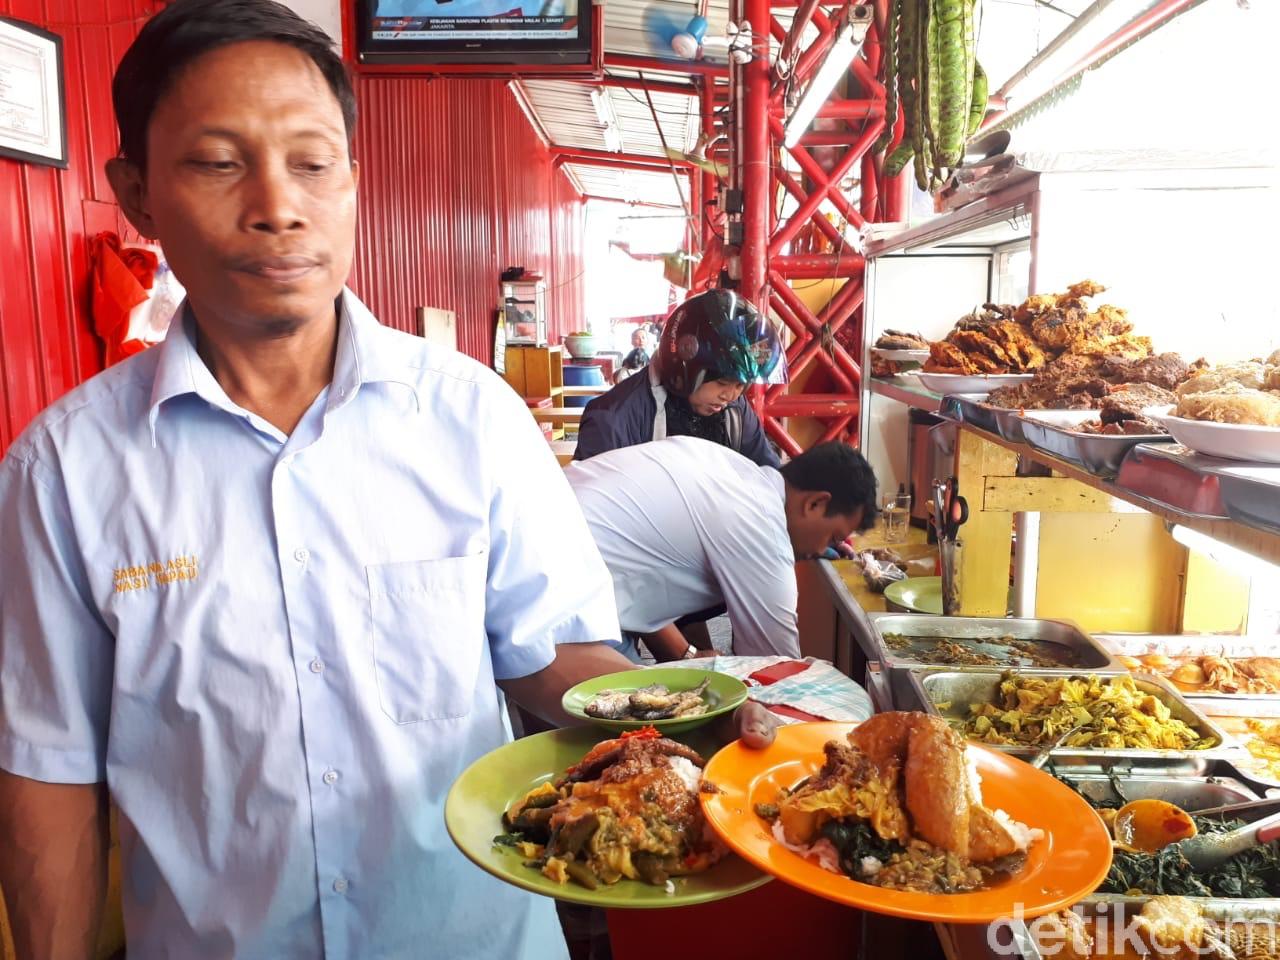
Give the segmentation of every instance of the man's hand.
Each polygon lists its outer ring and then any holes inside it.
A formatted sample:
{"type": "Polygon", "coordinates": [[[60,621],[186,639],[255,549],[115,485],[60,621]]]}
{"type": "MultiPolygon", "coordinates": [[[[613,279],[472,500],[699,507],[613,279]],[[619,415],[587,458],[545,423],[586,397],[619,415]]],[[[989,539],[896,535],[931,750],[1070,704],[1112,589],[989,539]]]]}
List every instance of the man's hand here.
{"type": "Polygon", "coordinates": [[[775,716],[764,706],[754,701],[749,700],[718,726],[718,732],[727,739],[740,739],[745,747],[762,750],[772,744],[775,738],[778,722],[775,716]]]}

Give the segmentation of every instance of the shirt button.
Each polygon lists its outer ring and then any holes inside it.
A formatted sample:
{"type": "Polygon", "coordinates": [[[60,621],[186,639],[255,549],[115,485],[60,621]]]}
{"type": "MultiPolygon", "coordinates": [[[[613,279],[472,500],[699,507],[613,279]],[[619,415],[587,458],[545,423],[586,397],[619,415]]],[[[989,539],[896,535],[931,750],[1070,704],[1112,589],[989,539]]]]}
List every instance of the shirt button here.
{"type": "Polygon", "coordinates": [[[334,770],[327,770],[322,776],[322,780],[327,785],[333,785],[339,778],[338,772],[334,770]]]}
{"type": "Polygon", "coordinates": [[[310,662],[309,667],[311,671],[316,674],[320,674],[324,669],[324,664],[319,658],[315,658],[310,662]]]}
{"type": "Polygon", "coordinates": [[[333,881],[333,890],[339,894],[344,894],[348,888],[348,882],[345,878],[339,877],[333,881]]]}
{"type": "Polygon", "coordinates": [[[305,563],[309,556],[309,551],[304,548],[299,548],[295,550],[293,555],[295,560],[300,563],[305,563]]]}

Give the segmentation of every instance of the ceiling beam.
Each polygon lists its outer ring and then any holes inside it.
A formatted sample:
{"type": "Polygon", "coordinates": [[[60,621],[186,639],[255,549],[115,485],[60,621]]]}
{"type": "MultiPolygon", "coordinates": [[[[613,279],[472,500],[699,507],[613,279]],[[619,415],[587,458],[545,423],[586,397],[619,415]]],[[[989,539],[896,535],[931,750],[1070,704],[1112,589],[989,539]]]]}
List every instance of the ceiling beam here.
{"type": "Polygon", "coordinates": [[[606,52],[604,64],[606,68],[613,67],[621,69],[645,71],[660,71],[693,75],[716,76],[728,76],[727,64],[715,64],[704,61],[689,61],[677,59],[667,59],[606,52]]]}

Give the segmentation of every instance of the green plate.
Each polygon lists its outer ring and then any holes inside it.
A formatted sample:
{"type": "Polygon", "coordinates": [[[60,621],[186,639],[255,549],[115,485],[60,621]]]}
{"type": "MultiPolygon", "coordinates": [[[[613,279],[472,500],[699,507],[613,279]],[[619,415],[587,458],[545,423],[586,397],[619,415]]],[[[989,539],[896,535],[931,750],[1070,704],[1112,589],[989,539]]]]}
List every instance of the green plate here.
{"type": "Polygon", "coordinates": [[[567,713],[607,730],[620,732],[652,725],[666,735],[695,728],[737,708],[747,699],[747,688],[740,680],[727,674],[694,668],[653,667],[641,670],[630,670],[593,678],[576,685],[564,694],[561,704],[567,713]],[[693,689],[709,676],[710,684],[703,695],[710,707],[707,712],[694,718],[649,721],[633,720],[607,720],[586,715],[585,708],[602,690],[633,690],[653,684],[662,684],[673,693],[693,689]]]}
{"type": "Polygon", "coordinates": [[[908,611],[941,616],[943,612],[941,576],[909,578],[891,584],[883,590],[886,600],[908,611]]]}
{"type": "MultiPolygon", "coordinates": [[[[445,801],[445,822],[452,840],[473,863],[502,880],[540,895],[593,906],[636,909],[684,906],[731,897],[762,885],[771,879],[732,853],[705,872],[673,879],[675,893],[667,893],[666,888],[626,879],[593,891],[572,882],[560,885],[525,864],[524,858],[511,848],[494,845],[493,839],[502,833],[501,815],[506,808],[541,783],[556,779],[602,739],[601,732],[586,726],[537,734],[502,746],[477,760],[456,779],[445,801]]],[[[679,738],[709,760],[722,743],[703,731],[679,738]]]]}

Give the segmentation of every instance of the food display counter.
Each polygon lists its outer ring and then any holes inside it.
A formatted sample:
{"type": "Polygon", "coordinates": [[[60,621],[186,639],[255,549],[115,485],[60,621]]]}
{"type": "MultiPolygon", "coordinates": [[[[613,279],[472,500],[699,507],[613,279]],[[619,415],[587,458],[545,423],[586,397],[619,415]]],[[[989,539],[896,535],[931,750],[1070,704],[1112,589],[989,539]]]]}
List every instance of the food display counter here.
{"type": "MultiPolygon", "coordinates": [[[[1260,377],[1226,391],[1265,405],[1280,394],[1280,353],[1259,361],[1280,345],[1266,306],[1225,311],[1205,334],[1210,299],[1266,305],[1265,277],[1250,260],[1213,248],[1204,253],[1223,272],[1177,278],[1185,303],[1171,297],[1170,236],[1182,216],[1211,196],[1228,209],[1274,199],[1274,191],[1248,170],[1212,177],[1168,171],[1156,180],[1127,174],[1039,176],[909,231],[876,237],[868,244],[862,445],[887,491],[917,478],[904,441],[911,409],[938,415],[934,442],[968,508],[953,569],[955,617],[892,610],[854,560],[824,561],[824,579],[842,631],[843,665],[865,680],[879,709],[922,711],[945,719],[966,738],[1045,766],[1092,805],[1113,832],[1130,829],[1136,814],[1116,810],[1132,801],[1167,801],[1205,837],[1280,812],[1259,802],[1280,794],[1280,676],[1275,587],[1280,585],[1280,497],[1279,428],[1248,428],[1259,457],[1210,455],[1164,433],[1194,391],[1174,389],[1200,376],[1222,378],[1252,362],[1260,377]],[[885,361],[905,356],[902,340],[917,334],[924,345],[916,365],[885,361]],[[1054,364],[1067,370],[1060,387],[1038,372],[1054,364]],[[1159,408],[1148,399],[1167,396],[1176,407],[1159,408]],[[1102,712],[1116,721],[1099,735],[1102,712]]],[[[1228,920],[1249,925],[1280,920],[1280,844],[1265,845],[1211,870],[1192,869],[1172,847],[1150,855],[1121,842],[1106,880],[1072,915],[991,925],[937,924],[947,957],[1140,956],[1129,948],[1064,949],[1063,930],[1097,934],[1101,914],[1118,926],[1168,923],[1167,908],[1228,942],[1228,920]]],[[[913,498],[931,498],[931,489],[910,489],[913,498]]]]}

